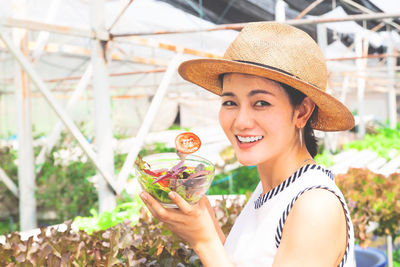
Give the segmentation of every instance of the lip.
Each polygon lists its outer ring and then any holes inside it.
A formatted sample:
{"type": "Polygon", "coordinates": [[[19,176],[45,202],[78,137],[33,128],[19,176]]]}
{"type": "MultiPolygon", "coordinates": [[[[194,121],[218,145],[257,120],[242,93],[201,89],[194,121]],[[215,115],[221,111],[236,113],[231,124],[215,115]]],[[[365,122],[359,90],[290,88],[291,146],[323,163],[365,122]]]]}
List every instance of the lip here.
{"type": "MultiPolygon", "coordinates": [[[[237,144],[240,149],[248,149],[258,144],[258,143],[264,139],[264,138],[261,139],[257,141],[248,143],[241,143],[238,139],[237,135],[235,135],[236,140],[237,144]]],[[[240,135],[238,136],[245,137],[262,136],[264,135],[242,135],[238,134],[240,135]]]]}

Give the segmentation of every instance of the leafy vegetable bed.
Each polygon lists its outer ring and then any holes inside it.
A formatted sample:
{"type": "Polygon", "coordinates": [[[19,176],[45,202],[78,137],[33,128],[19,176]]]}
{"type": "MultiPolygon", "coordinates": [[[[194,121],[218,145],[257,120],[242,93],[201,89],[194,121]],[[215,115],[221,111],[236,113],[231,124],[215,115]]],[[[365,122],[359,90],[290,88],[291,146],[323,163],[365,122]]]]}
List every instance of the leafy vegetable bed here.
{"type": "MultiPolygon", "coordinates": [[[[50,235],[46,235],[46,229],[42,229],[36,239],[31,238],[26,241],[22,241],[20,235],[15,233],[8,236],[4,245],[0,245],[0,266],[129,266],[202,266],[198,258],[190,247],[185,244],[166,228],[164,224],[148,216],[146,211],[143,207],[140,212],[138,221],[133,227],[130,221],[126,221],[106,230],[96,231],[90,235],[84,231],[74,232],[70,229],[71,222],[67,222],[68,228],[65,232],[50,231],[50,235]]],[[[218,201],[214,209],[219,223],[225,233],[229,232],[235,219],[242,209],[242,204],[238,201],[233,200],[228,206],[226,200],[218,201]]]]}

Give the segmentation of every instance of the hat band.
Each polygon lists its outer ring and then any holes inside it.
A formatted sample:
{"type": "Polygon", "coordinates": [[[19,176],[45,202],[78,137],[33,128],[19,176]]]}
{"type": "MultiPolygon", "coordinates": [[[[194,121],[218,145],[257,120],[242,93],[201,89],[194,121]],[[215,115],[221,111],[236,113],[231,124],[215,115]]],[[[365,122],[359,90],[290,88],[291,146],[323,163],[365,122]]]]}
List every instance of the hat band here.
{"type": "MultiPolygon", "coordinates": [[[[288,72],[278,68],[271,66],[255,62],[250,61],[238,60],[232,60],[234,61],[244,63],[250,64],[266,68],[276,71],[277,71],[295,78],[303,81],[305,81],[301,79],[301,78],[288,72]]],[[[306,82],[313,86],[319,88],[319,87],[309,82],[306,82]]]]}
{"type": "Polygon", "coordinates": [[[293,77],[300,79],[299,77],[292,74],[288,72],[278,68],[271,66],[255,62],[242,60],[232,60],[234,61],[244,63],[260,66],[266,68],[272,69],[273,70],[278,71],[293,77]]]}

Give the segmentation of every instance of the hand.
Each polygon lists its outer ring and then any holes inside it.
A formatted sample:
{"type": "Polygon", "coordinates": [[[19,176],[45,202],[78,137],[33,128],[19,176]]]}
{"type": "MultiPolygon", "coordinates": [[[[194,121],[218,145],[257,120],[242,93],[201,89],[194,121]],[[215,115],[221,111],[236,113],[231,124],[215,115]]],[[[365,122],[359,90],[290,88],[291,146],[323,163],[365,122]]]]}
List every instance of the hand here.
{"type": "Polygon", "coordinates": [[[163,222],[176,234],[191,245],[195,249],[199,246],[205,246],[218,240],[218,242],[224,241],[221,236],[222,232],[217,224],[210,203],[205,195],[197,204],[191,205],[189,204],[175,192],[170,192],[169,196],[180,209],[165,208],[147,192],[141,192],[140,196],[154,217],[163,222]]]}

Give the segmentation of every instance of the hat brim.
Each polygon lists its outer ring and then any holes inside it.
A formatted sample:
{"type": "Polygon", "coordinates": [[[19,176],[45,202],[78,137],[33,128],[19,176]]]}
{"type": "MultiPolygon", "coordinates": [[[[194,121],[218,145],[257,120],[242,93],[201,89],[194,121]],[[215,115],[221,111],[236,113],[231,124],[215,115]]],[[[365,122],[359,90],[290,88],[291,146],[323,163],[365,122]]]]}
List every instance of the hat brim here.
{"type": "Polygon", "coordinates": [[[311,98],[318,107],[318,113],[311,123],[313,129],[325,131],[339,131],[348,130],[354,127],[355,123],[354,118],[349,109],[334,97],[315,86],[291,75],[281,72],[278,70],[242,62],[220,59],[194,59],[183,62],[179,67],[178,72],[184,79],[202,87],[217,95],[221,95],[222,91],[221,84],[219,77],[221,74],[232,73],[237,73],[248,74],[263,77],[268,79],[286,84],[302,92],[311,98]]]}

